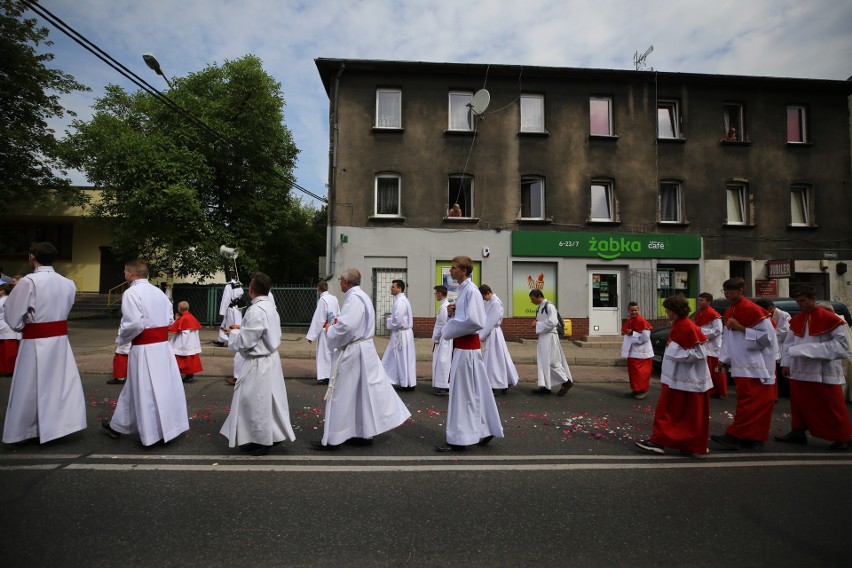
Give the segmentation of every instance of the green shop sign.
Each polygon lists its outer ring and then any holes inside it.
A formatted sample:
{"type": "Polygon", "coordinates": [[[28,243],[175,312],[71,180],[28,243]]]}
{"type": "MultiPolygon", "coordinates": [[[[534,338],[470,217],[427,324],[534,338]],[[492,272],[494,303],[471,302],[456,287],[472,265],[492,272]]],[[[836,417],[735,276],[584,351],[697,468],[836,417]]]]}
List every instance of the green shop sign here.
{"type": "Polygon", "coordinates": [[[619,258],[662,258],[695,259],[701,258],[701,235],[611,234],[603,233],[569,232],[542,232],[516,231],[512,234],[512,256],[532,256],[601,258],[608,260],[619,258]]]}

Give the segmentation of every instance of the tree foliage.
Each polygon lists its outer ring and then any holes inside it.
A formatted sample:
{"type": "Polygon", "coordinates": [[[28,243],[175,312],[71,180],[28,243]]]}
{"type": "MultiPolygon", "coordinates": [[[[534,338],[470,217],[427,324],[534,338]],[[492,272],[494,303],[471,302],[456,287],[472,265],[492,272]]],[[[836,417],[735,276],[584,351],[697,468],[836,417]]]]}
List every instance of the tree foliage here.
{"type": "Polygon", "coordinates": [[[69,75],[59,70],[48,68],[46,64],[54,59],[52,52],[39,53],[37,49],[40,45],[51,47],[47,28],[39,27],[35,19],[23,18],[24,6],[15,0],[0,0],[0,142],[0,204],[42,205],[54,198],[59,197],[70,203],[82,203],[83,193],[69,185],[69,181],[58,176],[55,171],[62,173],[58,142],[47,122],[53,118],[62,118],[65,114],[74,115],[60,104],[60,94],[90,90],[69,75]]]}
{"type": "MultiPolygon", "coordinates": [[[[105,96],[95,102],[93,118],[88,122],[76,121],[67,142],[67,158],[72,165],[84,170],[91,182],[101,189],[101,199],[92,205],[92,213],[112,226],[114,252],[120,257],[143,256],[159,271],[172,269],[177,275],[207,277],[224,266],[218,251],[222,244],[239,247],[241,271],[263,270],[279,282],[298,277],[299,269],[315,275],[316,258],[324,248],[313,249],[311,265],[298,267],[281,249],[293,242],[293,235],[305,231],[315,212],[290,195],[289,190],[298,151],[283,120],[284,97],[279,84],[263,70],[261,60],[251,55],[174,80],[167,96],[216,132],[211,134],[145,91],[128,92],[117,86],[108,86],[105,96]]],[[[291,246],[305,246],[302,241],[291,246]]]]}

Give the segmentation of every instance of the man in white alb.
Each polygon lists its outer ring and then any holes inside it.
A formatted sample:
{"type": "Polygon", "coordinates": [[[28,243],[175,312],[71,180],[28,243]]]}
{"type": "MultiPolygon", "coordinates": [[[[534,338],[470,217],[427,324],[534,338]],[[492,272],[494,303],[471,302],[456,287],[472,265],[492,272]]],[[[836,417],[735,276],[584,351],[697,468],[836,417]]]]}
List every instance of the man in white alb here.
{"type": "Polygon", "coordinates": [[[306,335],[307,341],[312,343],[316,340],[316,358],[317,380],[318,384],[328,384],[331,373],[331,366],[332,354],[328,347],[325,331],[333,323],[340,311],[337,298],[328,292],[328,283],[324,280],[319,280],[317,284],[317,291],[319,296],[309,329],[306,335]]]}
{"type": "Polygon", "coordinates": [[[434,286],[434,297],[440,303],[433,329],[432,340],[432,384],[435,389],[434,394],[441,396],[449,396],[449,377],[452,360],[453,346],[452,340],[441,339],[442,328],[448,320],[447,310],[449,303],[447,297],[448,289],[442,285],[434,286]]]}
{"type": "Polygon", "coordinates": [[[391,313],[386,322],[387,329],[391,332],[389,342],[382,359],[382,364],[394,388],[406,391],[414,390],[416,386],[416,355],[413,331],[413,312],[409,301],[404,292],[406,284],[401,280],[393,280],[391,286],[391,293],[394,299],[391,313]]]}

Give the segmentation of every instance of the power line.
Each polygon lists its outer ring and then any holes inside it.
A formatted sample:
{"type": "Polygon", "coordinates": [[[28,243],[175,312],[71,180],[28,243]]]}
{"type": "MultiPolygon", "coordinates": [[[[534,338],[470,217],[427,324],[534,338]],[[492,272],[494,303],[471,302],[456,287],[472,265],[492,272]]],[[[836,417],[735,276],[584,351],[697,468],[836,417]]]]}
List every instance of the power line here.
{"type": "MultiPolygon", "coordinates": [[[[53,13],[32,0],[21,0],[22,3],[61,32],[143,90],[153,96],[175,112],[187,119],[196,126],[203,130],[222,142],[236,153],[236,149],[230,140],[150,84],[107,53],[53,13]]],[[[327,198],[318,195],[308,190],[273,168],[268,168],[272,173],[284,181],[291,187],[300,191],[322,203],[328,203],[327,198]]]]}

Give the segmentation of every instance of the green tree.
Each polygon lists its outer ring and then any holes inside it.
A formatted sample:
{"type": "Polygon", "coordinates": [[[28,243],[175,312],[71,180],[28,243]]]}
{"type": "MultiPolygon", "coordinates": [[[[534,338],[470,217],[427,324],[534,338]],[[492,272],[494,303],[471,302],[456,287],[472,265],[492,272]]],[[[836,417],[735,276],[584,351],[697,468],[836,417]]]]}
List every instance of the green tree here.
{"type": "Polygon", "coordinates": [[[105,96],[97,101],[90,122],[74,121],[74,132],[66,139],[68,163],[85,171],[91,182],[101,189],[101,198],[93,203],[92,214],[111,225],[114,250],[119,257],[139,256],[148,259],[155,271],[173,270],[176,275],[208,277],[224,266],[218,248],[224,244],[240,248],[241,271],[266,270],[266,250],[283,240],[282,233],[292,228],[292,222],[300,203],[288,194],[298,151],[284,122],[284,98],[279,84],[263,70],[261,60],[251,55],[174,80],[167,96],[211,128],[203,128],[144,90],[130,93],[117,86],[108,86],[105,96]]]}
{"type": "Polygon", "coordinates": [[[60,104],[60,94],[90,90],[69,75],[45,65],[54,59],[52,52],[38,53],[37,48],[41,45],[51,47],[47,28],[37,26],[37,20],[23,17],[24,7],[19,1],[0,0],[0,142],[0,202],[6,205],[19,204],[27,206],[44,204],[58,197],[70,203],[82,204],[83,194],[79,189],[71,187],[69,181],[58,176],[56,171],[63,175],[59,153],[59,144],[47,122],[53,118],[62,118],[65,114],[74,115],[60,104]]]}

